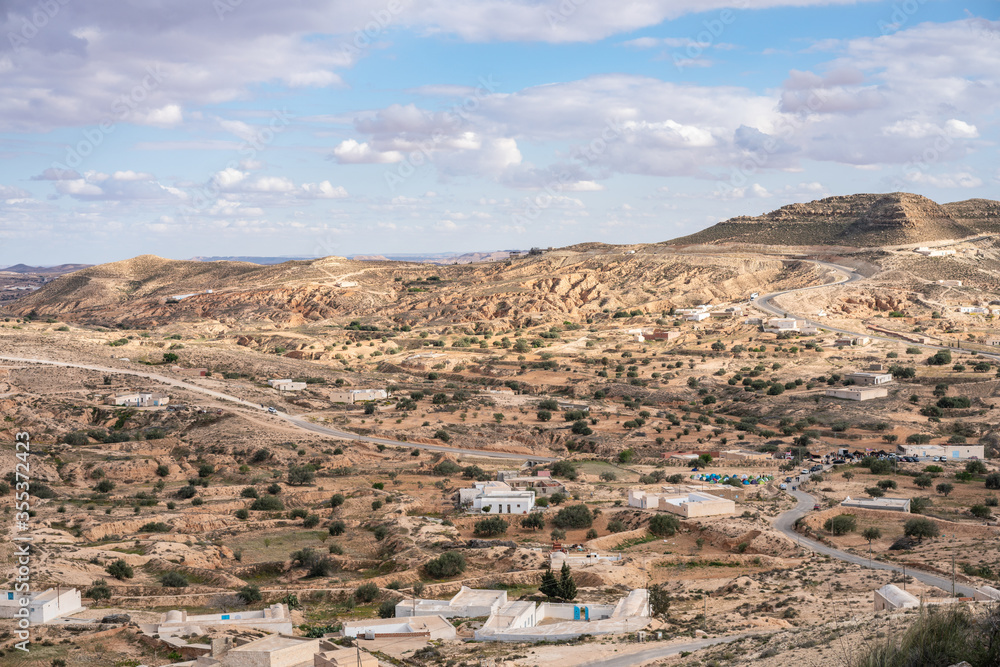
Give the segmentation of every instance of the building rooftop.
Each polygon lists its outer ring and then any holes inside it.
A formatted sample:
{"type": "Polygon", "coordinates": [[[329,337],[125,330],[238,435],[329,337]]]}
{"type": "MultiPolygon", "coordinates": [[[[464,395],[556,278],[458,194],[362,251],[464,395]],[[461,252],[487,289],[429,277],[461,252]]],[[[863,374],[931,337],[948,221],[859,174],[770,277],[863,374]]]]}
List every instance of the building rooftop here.
{"type": "Polygon", "coordinates": [[[232,648],[230,652],[278,651],[311,642],[315,642],[318,648],[318,639],[311,639],[277,634],[274,634],[255,640],[243,645],[232,648]]]}
{"type": "Polygon", "coordinates": [[[880,508],[902,509],[909,506],[910,500],[906,498],[854,498],[846,497],[842,504],[854,504],[867,507],[880,508]]]}
{"type": "Polygon", "coordinates": [[[877,590],[879,594],[894,606],[898,607],[911,606],[919,606],[920,602],[918,598],[892,584],[888,584],[877,590]]]}
{"type": "Polygon", "coordinates": [[[462,590],[451,599],[450,604],[453,606],[487,606],[492,604],[498,599],[505,596],[506,592],[497,590],[485,589],[474,589],[463,587],[462,590]]]}

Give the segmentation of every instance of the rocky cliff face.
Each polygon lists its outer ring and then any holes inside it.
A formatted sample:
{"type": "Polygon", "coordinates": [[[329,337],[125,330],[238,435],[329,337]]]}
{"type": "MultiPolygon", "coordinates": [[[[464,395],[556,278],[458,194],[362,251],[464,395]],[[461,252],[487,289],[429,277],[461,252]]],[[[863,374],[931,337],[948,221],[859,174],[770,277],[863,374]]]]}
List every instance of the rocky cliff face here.
{"type": "Polygon", "coordinates": [[[749,243],[798,246],[825,245],[873,247],[963,238],[979,233],[1000,231],[1000,202],[988,200],[969,200],[941,206],[926,197],[909,193],[861,194],[828,198],[803,204],[792,204],[758,217],[741,216],[723,222],[693,235],[674,240],[674,244],[711,243],[749,243]]]}

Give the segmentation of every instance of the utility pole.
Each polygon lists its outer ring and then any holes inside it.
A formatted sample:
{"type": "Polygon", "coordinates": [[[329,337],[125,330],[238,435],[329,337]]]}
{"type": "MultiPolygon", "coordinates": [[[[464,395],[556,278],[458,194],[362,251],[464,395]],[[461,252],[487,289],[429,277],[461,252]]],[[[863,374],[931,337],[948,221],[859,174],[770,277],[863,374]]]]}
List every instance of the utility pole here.
{"type": "Polygon", "coordinates": [[[955,581],[955,557],[952,553],[952,597],[955,597],[955,590],[956,586],[955,581]]]}
{"type": "Polygon", "coordinates": [[[903,589],[905,592],[906,588],[906,572],[905,563],[902,567],[903,581],[903,589]]]}

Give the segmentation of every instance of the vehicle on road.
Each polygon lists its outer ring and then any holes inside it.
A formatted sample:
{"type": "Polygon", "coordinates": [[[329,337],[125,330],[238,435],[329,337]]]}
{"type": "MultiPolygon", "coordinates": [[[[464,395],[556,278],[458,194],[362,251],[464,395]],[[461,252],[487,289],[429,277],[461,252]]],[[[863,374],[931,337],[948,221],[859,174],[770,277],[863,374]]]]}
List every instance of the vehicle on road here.
{"type": "Polygon", "coordinates": [[[806,475],[810,474],[810,470],[805,468],[804,468],[800,471],[802,475],[806,475]]]}
{"type": "Polygon", "coordinates": [[[786,483],[782,483],[779,485],[779,489],[783,490],[787,490],[788,486],[788,484],[786,483]]]}
{"type": "Polygon", "coordinates": [[[822,465],[815,465],[810,468],[810,472],[816,472],[824,470],[822,465]]]}
{"type": "Polygon", "coordinates": [[[822,508],[820,504],[814,504],[813,509],[815,511],[821,510],[822,508]]]}
{"type": "Polygon", "coordinates": [[[753,301],[757,299],[759,295],[758,293],[752,293],[750,296],[750,300],[753,301]]]}
{"type": "Polygon", "coordinates": [[[272,407],[268,407],[267,409],[268,413],[273,414],[277,414],[277,412],[276,408],[272,407]]]}

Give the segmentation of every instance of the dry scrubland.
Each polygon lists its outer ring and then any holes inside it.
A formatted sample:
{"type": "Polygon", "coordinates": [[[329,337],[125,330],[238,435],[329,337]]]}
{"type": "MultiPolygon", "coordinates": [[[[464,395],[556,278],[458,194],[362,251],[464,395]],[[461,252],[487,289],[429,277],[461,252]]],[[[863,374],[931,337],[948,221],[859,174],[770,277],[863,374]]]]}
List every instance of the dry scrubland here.
{"type": "MultiPolygon", "coordinates": [[[[688,323],[671,310],[701,302],[744,303],[749,295],[826,281],[815,265],[718,249],[712,256],[684,254],[663,246],[615,248],[595,244],[502,263],[443,267],[331,259],[268,267],[230,263],[195,266],[148,257],[84,270],[16,303],[0,324],[0,355],[58,360],[183,379],[182,388],[117,372],[0,362],[3,455],[11,460],[16,430],[33,434],[32,478],[45,486],[34,508],[37,584],[87,588],[103,578],[111,600],[87,600],[86,620],[123,610],[142,621],[172,607],[205,612],[242,607],[236,592],[255,586],[263,596],[252,607],[295,596],[301,632],[375,615],[383,604],[414,595],[446,598],[461,586],[505,587],[510,598],[543,599],[538,590],[560,509],[583,504],[594,515],[589,526],[566,527],[560,541],[623,554],[626,562],[573,568],[580,601],[613,601],[632,588],[656,586],[669,601],[650,627],[672,642],[695,636],[755,632],[767,636],[667,660],[662,664],[847,664],[860,642],[912,622],[912,614],[873,619],[870,594],[894,575],[811,555],[771,524],[795,502],[776,486],[810,453],[888,448],[909,441],[982,443],[996,457],[999,384],[995,360],[954,354],[950,362],[930,365],[931,351],[900,340],[844,349],[834,347],[835,334],[776,336],[738,319],[688,323]],[[775,483],[740,490],[736,517],[681,521],[674,534],[650,535],[651,513],[626,506],[629,488],[653,489],[691,470],[663,454],[728,450],[790,451],[795,460],[743,464],[714,457],[708,472],[776,475],[775,483]],[[457,489],[519,464],[489,457],[497,452],[561,459],[553,473],[568,495],[543,511],[544,528],[530,530],[515,516],[504,535],[476,535],[477,518],[456,508],[457,489]],[[859,404],[827,398],[823,391],[875,363],[898,367],[887,398],[859,404]],[[400,442],[387,446],[306,432],[282,418],[199,392],[199,388],[221,392],[320,424],[400,442]],[[104,406],[100,395],[137,389],[168,392],[176,410],[104,406]],[[347,387],[390,387],[392,398],[365,406],[336,403],[334,391],[347,387]],[[464,557],[464,570],[443,577],[426,564],[452,550],[464,557]],[[676,329],[682,335],[669,342],[636,342],[629,329],[676,329]],[[295,394],[279,394],[265,384],[274,377],[303,378],[309,386],[295,394]],[[162,360],[172,353],[183,368],[210,368],[210,377],[185,377],[162,360]],[[133,574],[116,580],[106,568],[120,558],[133,574]],[[469,454],[420,450],[419,444],[464,448],[469,454]],[[182,574],[186,587],[164,586],[165,573],[182,574]],[[215,291],[166,304],[167,297],[206,289],[215,291]],[[366,582],[377,585],[373,598],[355,591],[366,582]]],[[[954,555],[960,582],[996,585],[1000,562],[995,549],[998,488],[989,488],[994,459],[968,475],[963,464],[904,464],[876,474],[860,464],[839,466],[804,485],[822,507],[804,519],[803,530],[844,550],[868,554],[865,528],[880,529],[871,549],[877,559],[949,573],[954,555]],[[858,511],[855,531],[833,536],[824,526],[845,496],[863,496],[882,481],[889,496],[930,499],[921,512],[940,527],[940,536],[892,550],[908,516],[858,511]]],[[[956,305],[997,299],[994,286],[975,271],[994,276],[996,247],[986,239],[959,246],[960,253],[930,264],[904,250],[863,251],[824,258],[863,270],[864,281],[782,297],[781,306],[807,316],[825,308],[830,322],[861,332],[868,326],[980,344],[993,325],[985,316],[956,314],[956,305]],[[932,282],[949,271],[966,276],[967,286],[944,290],[932,282]]],[[[519,664],[575,664],[638,649],[624,637],[550,647],[448,643],[414,656],[412,647],[394,656],[414,664],[476,664],[484,656],[519,664]]],[[[87,640],[98,627],[47,628],[28,661],[6,650],[11,665],[116,664],[106,656],[167,665],[166,653],[139,644],[131,629],[87,640]]],[[[945,595],[910,578],[907,587],[930,598],[945,595]]],[[[484,619],[470,619],[458,629],[466,637],[484,619]]],[[[10,564],[14,547],[4,541],[0,554],[10,564]]]]}

